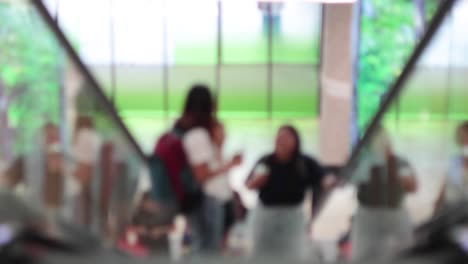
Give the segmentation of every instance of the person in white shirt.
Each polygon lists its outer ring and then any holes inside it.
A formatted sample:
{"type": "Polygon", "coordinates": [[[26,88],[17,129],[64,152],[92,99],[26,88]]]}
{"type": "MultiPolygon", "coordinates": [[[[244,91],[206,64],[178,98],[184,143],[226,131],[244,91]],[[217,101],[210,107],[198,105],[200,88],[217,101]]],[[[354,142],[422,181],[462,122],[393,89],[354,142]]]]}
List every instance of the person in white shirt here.
{"type": "Polygon", "coordinates": [[[237,156],[226,162],[221,161],[217,156],[217,149],[213,137],[217,121],[214,116],[215,109],[211,94],[208,88],[203,85],[195,85],[189,92],[187,98],[183,115],[176,125],[182,128],[185,132],[182,141],[186,156],[196,183],[200,185],[203,191],[203,197],[200,207],[189,215],[189,219],[194,243],[194,250],[204,253],[215,253],[220,251],[223,232],[223,200],[230,198],[230,190],[225,178],[227,172],[241,163],[241,157],[237,156]]]}
{"type": "Polygon", "coordinates": [[[101,138],[94,127],[93,121],[90,117],[80,116],[77,121],[76,132],[73,144],[73,149],[74,157],[76,162],[75,175],[76,178],[79,183],[79,207],[81,224],[88,227],[92,224],[92,205],[93,201],[92,188],[92,183],[95,179],[97,165],[99,157],[99,151],[101,147],[101,138]]]}

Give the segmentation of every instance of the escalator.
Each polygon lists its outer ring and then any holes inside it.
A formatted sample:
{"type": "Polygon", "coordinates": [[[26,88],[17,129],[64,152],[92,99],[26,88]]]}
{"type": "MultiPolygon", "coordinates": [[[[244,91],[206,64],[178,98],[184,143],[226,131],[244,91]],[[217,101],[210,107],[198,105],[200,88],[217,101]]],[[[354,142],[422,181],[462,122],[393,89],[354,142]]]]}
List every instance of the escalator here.
{"type": "Polygon", "coordinates": [[[467,259],[465,227],[467,223],[466,196],[463,190],[466,186],[462,171],[467,171],[462,162],[466,159],[464,150],[468,116],[468,90],[466,86],[468,60],[466,54],[468,40],[462,32],[467,26],[468,1],[443,1],[427,30],[398,77],[383,98],[379,109],[371,120],[362,138],[356,146],[348,163],[341,173],[344,189],[351,190],[347,198],[352,212],[343,219],[334,219],[330,212],[339,192],[331,195],[317,220],[343,222],[352,219],[349,227],[350,237],[347,241],[347,255],[342,258],[344,262],[354,259],[356,263],[419,263],[466,263],[467,259]]]}
{"type": "MultiPolygon", "coordinates": [[[[0,250],[0,257],[9,257],[16,261],[38,261],[42,263],[135,263],[135,259],[117,250],[115,246],[129,221],[138,189],[138,183],[146,167],[145,157],[96,81],[40,1],[0,1],[0,16],[8,18],[8,26],[0,32],[1,62],[6,65],[0,73],[1,124],[0,131],[1,148],[0,153],[2,183],[0,197],[0,247],[12,242],[13,237],[43,245],[40,250],[33,250],[37,260],[17,258],[17,248],[5,256],[0,250]]],[[[405,195],[405,205],[417,229],[414,240],[418,242],[396,260],[405,263],[416,263],[405,258],[429,257],[434,261],[454,263],[464,257],[465,237],[447,227],[459,226],[466,218],[464,200],[434,213],[433,201],[437,198],[448,162],[453,154],[454,127],[462,120],[468,118],[468,91],[464,86],[468,65],[467,57],[457,53],[468,48],[463,32],[463,16],[468,10],[466,1],[444,1],[398,79],[392,86],[342,174],[345,183],[352,188],[368,181],[361,169],[373,162],[371,143],[379,127],[384,127],[391,140],[394,151],[408,161],[417,181],[417,191],[405,195]],[[453,96],[442,106],[447,112],[443,119],[430,119],[431,112],[439,109],[438,95],[447,93],[448,88],[453,96]],[[397,107],[411,112],[405,118],[395,114],[397,107]],[[423,98],[415,105],[407,104],[415,97],[423,98]],[[451,45],[443,44],[448,33],[451,45]],[[428,242],[441,240],[443,245],[428,242]]],[[[326,202],[319,217],[327,217],[327,207],[331,204],[326,202]]],[[[227,259],[222,261],[237,263],[240,259],[227,259]]],[[[211,262],[217,263],[221,260],[214,258],[211,262]]]]}
{"type": "Polygon", "coordinates": [[[131,219],[140,180],[146,171],[147,166],[144,154],[117,114],[115,109],[40,1],[0,1],[0,16],[2,20],[0,32],[0,103],[0,112],[0,263],[35,263],[55,254],[68,254],[71,259],[108,252],[112,255],[123,257],[115,247],[131,219]]]}

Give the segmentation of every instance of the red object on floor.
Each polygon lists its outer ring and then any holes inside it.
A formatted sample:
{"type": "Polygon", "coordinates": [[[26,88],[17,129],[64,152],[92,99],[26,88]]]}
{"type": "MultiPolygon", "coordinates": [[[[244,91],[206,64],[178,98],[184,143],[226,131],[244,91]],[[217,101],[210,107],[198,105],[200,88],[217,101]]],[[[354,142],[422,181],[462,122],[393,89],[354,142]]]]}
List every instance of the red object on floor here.
{"type": "Polygon", "coordinates": [[[118,241],[117,246],[120,250],[124,251],[133,255],[137,257],[145,257],[149,255],[149,249],[145,246],[140,243],[138,236],[135,230],[131,228],[129,228],[125,233],[125,235],[118,241]],[[132,240],[131,236],[132,238],[133,236],[133,242],[132,240]]]}
{"type": "Polygon", "coordinates": [[[352,259],[351,258],[351,244],[352,243],[348,242],[340,246],[340,251],[342,256],[346,258],[348,260],[352,259]]]}

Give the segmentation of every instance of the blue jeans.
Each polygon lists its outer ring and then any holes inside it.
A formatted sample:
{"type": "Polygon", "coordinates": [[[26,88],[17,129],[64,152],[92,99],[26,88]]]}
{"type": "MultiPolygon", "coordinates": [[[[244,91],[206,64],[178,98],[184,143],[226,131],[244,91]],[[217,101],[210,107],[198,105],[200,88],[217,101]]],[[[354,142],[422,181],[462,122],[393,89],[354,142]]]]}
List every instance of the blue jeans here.
{"type": "Polygon", "coordinates": [[[224,211],[223,202],[213,197],[205,196],[200,209],[190,214],[189,219],[192,228],[193,246],[194,252],[205,254],[206,253],[213,254],[220,253],[223,236],[224,211]]]}

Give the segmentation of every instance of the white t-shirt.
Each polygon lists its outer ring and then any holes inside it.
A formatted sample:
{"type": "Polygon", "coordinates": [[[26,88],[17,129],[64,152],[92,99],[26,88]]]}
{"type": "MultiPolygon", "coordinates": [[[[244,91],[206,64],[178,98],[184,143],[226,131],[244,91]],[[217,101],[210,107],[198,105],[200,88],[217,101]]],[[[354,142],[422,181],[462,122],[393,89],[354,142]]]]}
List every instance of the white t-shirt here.
{"type": "Polygon", "coordinates": [[[81,129],[77,135],[76,141],[74,145],[74,155],[77,161],[87,164],[92,165],[96,164],[98,162],[99,152],[101,145],[101,140],[97,132],[91,129],[81,129]]]}
{"type": "MultiPolygon", "coordinates": [[[[183,145],[189,162],[192,166],[196,166],[204,164],[208,164],[209,168],[213,170],[217,169],[222,165],[222,161],[217,158],[215,145],[213,143],[207,130],[202,128],[195,128],[186,133],[183,139],[183,145]]],[[[222,201],[229,201],[232,197],[232,191],[230,186],[228,176],[225,174],[214,176],[204,184],[203,189],[206,194],[222,201]]]]}

